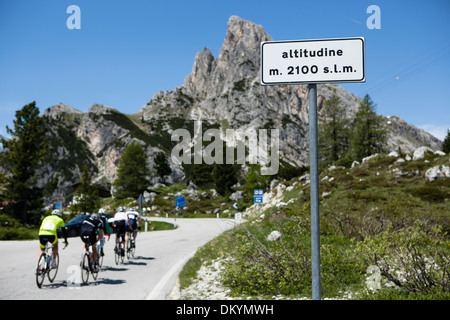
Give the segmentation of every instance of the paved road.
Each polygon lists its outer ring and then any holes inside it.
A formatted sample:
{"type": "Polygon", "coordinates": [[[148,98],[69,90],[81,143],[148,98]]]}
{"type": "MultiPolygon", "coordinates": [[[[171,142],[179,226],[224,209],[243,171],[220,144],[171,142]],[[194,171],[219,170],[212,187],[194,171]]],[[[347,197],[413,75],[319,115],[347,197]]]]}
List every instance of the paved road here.
{"type": "MultiPolygon", "coordinates": [[[[63,245],[60,239],[60,266],[55,281],[51,285],[47,278],[41,290],[36,287],[34,271],[39,252],[38,241],[0,241],[0,299],[118,299],[122,300],[133,299],[147,299],[156,300],[167,299],[185,262],[194,254],[197,249],[224,231],[234,226],[234,220],[210,219],[176,219],[179,229],[168,231],[140,232],[137,239],[136,259],[129,261],[125,258],[125,264],[115,265],[113,251],[115,234],[105,246],[104,266],[95,283],[90,277],[88,285],[80,285],[77,281],[79,273],[79,266],[83,244],[79,238],[69,238],[69,245],[65,250],[61,250],[63,245]]],[[[163,221],[174,222],[174,219],[157,219],[163,221]]]]}

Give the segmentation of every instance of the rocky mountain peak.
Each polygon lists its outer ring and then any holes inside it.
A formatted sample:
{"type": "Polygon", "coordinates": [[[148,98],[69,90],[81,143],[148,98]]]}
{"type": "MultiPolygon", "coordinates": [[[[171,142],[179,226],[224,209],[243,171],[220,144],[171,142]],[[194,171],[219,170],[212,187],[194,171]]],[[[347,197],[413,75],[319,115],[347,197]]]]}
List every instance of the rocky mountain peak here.
{"type": "Polygon", "coordinates": [[[43,111],[42,116],[43,116],[51,118],[56,119],[62,115],[64,114],[75,115],[80,115],[83,113],[82,112],[72,107],[62,103],[58,103],[43,111]]]}
{"type": "Polygon", "coordinates": [[[88,109],[88,113],[91,113],[99,115],[108,114],[112,112],[112,111],[116,111],[114,108],[100,104],[94,104],[88,109]]]}
{"type": "Polygon", "coordinates": [[[205,48],[202,52],[197,54],[191,74],[186,77],[184,86],[189,93],[202,97],[209,96],[215,96],[224,92],[232,86],[237,81],[247,78],[252,79],[258,76],[260,55],[260,42],[273,40],[266,32],[262,26],[243,19],[237,16],[231,16],[228,22],[228,28],[224,42],[220,51],[219,55],[215,60],[209,48],[205,48]]]}
{"type": "Polygon", "coordinates": [[[247,21],[237,16],[231,16],[228,22],[228,30],[221,50],[219,56],[220,59],[225,61],[230,58],[237,58],[243,62],[249,60],[255,63],[259,62],[260,43],[263,41],[269,41],[273,39],[266,32],[262,26],[249,21],[247,21]]]}

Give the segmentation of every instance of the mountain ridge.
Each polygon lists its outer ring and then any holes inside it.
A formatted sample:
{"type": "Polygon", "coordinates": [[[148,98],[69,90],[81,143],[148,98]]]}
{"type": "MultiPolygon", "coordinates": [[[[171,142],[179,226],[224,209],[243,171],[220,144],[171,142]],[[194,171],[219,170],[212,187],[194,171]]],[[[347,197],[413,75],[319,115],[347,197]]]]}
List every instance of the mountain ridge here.
{"type": "MultiPolygon", "coordinates": [[[[182,85],[170,91],[154,93],[153,99],[134,114],[124,114],[114,108],[99,104],[93,104],[86,113],[61,103],[57,104],[45,110],[41,115],[48,119],[50,127],[54,126],[49,134],[55,141],[56,163],[48,164],[42,175],[39,183],[42,187],[51,178],[58,179],[58,189],[65,191],[79,179],[82,163],[89,165],[95,175],[94,181],[109,190],[115,178],[120,155],[129,143],[136,141],[145,147],[149,168],[153,170],[155,154],[162,151],[169,155],[175,143],[171,141],[171,133],[178,128],[185,128],[192,132],[194,121],[201,122],[205,130],[212,127],[248,130],[276,128],[280,130],[280,153],[282,160],[296,166],[307,165],[309,141],[308,122],[308,94],[307,85],[261,86],[259,80],[259,42],[272,40],[262,26],[233,15],[229,20],[226,35],[218,56],[214,57],[210,49],[206,48],[196,54],[191,73],[186,76],[182,85]],[[70,174],[58,172],[58,161],[62,160],[63,154],[74,159],[79,155],[84,158],[70,165],[70,174]],[[77,140],[77,148],[72,148],[70,142],[77,140]]],[[[427,146],[434,150],[440,150],[441,142],[421,129],[407,123],[398,117],[382,117],[390,129],[387,146],[391,152],[399,149],[408,154],[421,146],[427,146]]],[[[336,94],[347,107],[347,117],[354,117],[362,99],[335,84],[318,84],[318,112],[321,119],[323,101],[336,94]]],[[[183,168],[168,158],[173,174],[166,180],[169,184],[185,178],[183,168]]],[[[154,176],[151,183],[160,181],[154,176]]]]}

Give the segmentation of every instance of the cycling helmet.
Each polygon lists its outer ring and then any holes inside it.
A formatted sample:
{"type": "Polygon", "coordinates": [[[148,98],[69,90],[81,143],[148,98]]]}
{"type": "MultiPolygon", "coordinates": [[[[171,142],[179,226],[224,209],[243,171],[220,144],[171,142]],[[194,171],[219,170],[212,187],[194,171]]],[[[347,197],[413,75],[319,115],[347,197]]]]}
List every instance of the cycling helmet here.
{"type": "Polygon", "coordinates": [[[100,208],[98,212],[98,214],[102,215],[106,215],[106,210],[104,208],[100,208]]]}
{"type": "Polygon", "coordinates": [[[56,209],[52,211],[52,215],[56,215],[60,217],[62,216],[62,212],[59,210],[56,209]]]}
{"type": "Polygon", "coordinates": [[[90,217],[90,218],[94,220],[95,219],[100,219],[100,216],[96,213],[92,213],[90,217]]]}
{"type": "Polygon", "coordinates": [[[119,207],[118,210],[118,212],[125,212],[125,209],[123,207],[119,207]]]}

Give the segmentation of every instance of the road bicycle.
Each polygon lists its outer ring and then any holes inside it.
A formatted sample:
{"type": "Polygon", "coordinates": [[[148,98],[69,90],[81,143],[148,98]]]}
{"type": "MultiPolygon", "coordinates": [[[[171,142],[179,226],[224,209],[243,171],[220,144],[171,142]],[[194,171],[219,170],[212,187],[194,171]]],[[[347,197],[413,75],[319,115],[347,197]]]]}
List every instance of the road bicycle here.
{"type": "Polygon", "coordinates": [[[97,246],[98,262],[98,267],[101,268],[102,268],[103,264],[103,258],[104,258],[102,254],[101,256],[101,244],[102,240],[104,243],[104,238],[100,239],[99,240],[97,246]]]}
{"type": "Polygon", "coordinates": [[[136,244],[135,241],[134,232],[132,231],[128,231],[128,235],[129,233],[126,249],[127,259],[130,259],[135,257],[136,244]]]}
{"type": "MultiPolygon", "coordinates": [[[[98,275],[99,270],[98,259],[97,260],[97,266],[98,267],[94,268],[93,263],[93,254],[90,243],[88,242],[86,243],[85,244],[85,250],[80,263],[81,270],[81,274],[82,282],[85,284],[89,283],[88,282],[90,272],[91,273],[94,280],[96,280],[98,275]]],[[[97,256],[99,256],[98,253],[97,256]]]]}
{"type": "Polygon", "coordinates": [[[125,250],[123,249],[122,248],[122,244],[124,244],[124,235],[116,235],[118,236],[118,240],[114,248],[115,260],[116,265],[118,265],[119,261],[124,262],[124,257],[125,255],[123,251],[125,250]]]}
{"type": "MultiPolygon", "coordinates": [[[[53,245],[49,242],[47,242],[44,252],[40,256],[37,264],[35,273],[36,277],[36,283],[39,288],[41,288],[44,281],[46,274],[51,284],[54,280],[58,271],[59,265],[59,255],[58,253],[54,259],[53,254],[53,245]]],[[[63,250],[67,247],[67,243],[63,249],[63,250]]]]}

